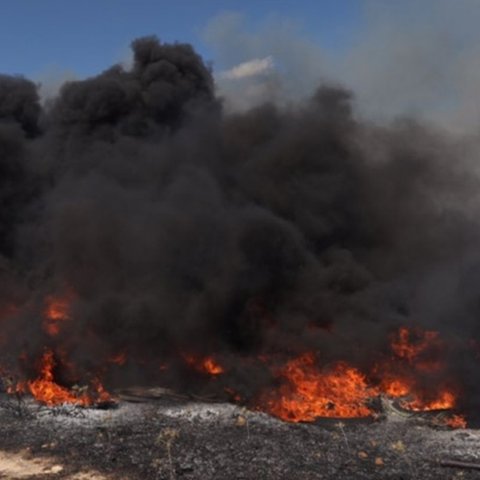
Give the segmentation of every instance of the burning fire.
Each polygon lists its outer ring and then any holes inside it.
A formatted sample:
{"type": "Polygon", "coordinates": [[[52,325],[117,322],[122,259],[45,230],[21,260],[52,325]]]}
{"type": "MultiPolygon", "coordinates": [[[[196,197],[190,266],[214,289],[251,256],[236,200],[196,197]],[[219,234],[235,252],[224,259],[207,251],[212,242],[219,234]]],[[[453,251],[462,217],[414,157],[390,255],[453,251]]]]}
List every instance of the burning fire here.
{"type": "Polygon", "coordinates": [[[392,350],[398,357],[406,359],[411,364],[421,353],[429,348],[434,341],[438,340],[438,332],[433,331],[417,332],[417,342],[412,344],[412,331],[405,327],[401,327],[398,331],[397,335],[393,339],[391,345],[392,350]]]}
{"type": "Polygon", "coordinates": [[[93,380],[91,389],[69,389],[56,383],[54,379],[54,371],[56,364],[53,351],[46,349],[41,359],[40,374],[38,378],[27,383],[29,389],[34,398],[38,401],[48,406],[53,406],[61,404],[74,404],[84,406],[89,406],[96,403],[100,403],[112,401],[112,397],[105,390],[103,386],[98,379],[93,380]]]}
{"type": "Polygon", "coordinates": [[[182,356],[187,364],[199,372],[214,376],[222,374],[225,372],[224,368],[211,356],[200,358],[193,355],[183,354],[182,356]]]}
{"type": "MultiPolygon", "coordinates": [[[[393,358],[374,368],[372,372],[364,373],[344,362],[338,362],[327,369],[319,368],[314,353],[307,353],[289,361],[274,374],[280,381],[279,391],[271,391],[262,395],[258,405],[261,410],[264,404],[270,413],[286,421],[296,422],[313,420],[319,417],[340,417],[345,418],[374,416],[375,412],[369,405],[374,397],[381,395],[402,399],[400,403],[403,408],[414,411],[450,410],[456,408],[457,398],[453,390],[446,386],[437,384],[428,391],[428,397],[418,384],[416,371],[434,373],[443,367],[434,353],[439,353],[442,343],[437,332],[412,331],[402,327],[394,337],[391,344],[393,358]]],[[[465,426],[466,422],[462,416],[455,415],[446,420],[446,424],[456,428],[465,426]]]]}
{"type": "MultiPolygon", "coordinates": [[[[114,403],[113,399],[97,377],[90,381],[88,386],[80,387],[75,386],[69,388],[58,383],[55,378],[55,373],[60,361],[61,368],[71,374],[74,370],[74,366],[68,360],[62,344],[58,344],[56,349],[46,348],[39,361],[37,378],[30,380],[13,381],[11,376],[1,370],[7,393],[20,396],[28,392],[39,402],[48,406],[53,406],[63,404],[72,404],[82,406],[89,406],[104,403],[114,403]]],[[[50,295],[45,298],[41,320],[43,329],[52,339],[59,336],[63,324],[68,321],[72,321],[71,304],[76,295],[69,289],[63,296],[50,295]]],[[[111,358],[111,362],[122,366],[126,361],[126,354],[122,353],[111,358]]],[[[29,359],[23,353],[20,358],[23,363],[29,359]]]]}
{"type": "Polygon", "coordinates": [[[224,371],[223,367],[219,364],[211,357],[208,357],[202,361],[201,367],[205,372],[211,375],[218,375],[224,373],[224,371]]]}
{"type": "Polygon", "coordinates": [[[70,403],[82,405],[88,405],[89,401],[88,397],[84,396],[79,397],[75,395],[69,390],[55,383],[53,371],[55,367],[54,353],[50,350],[46,350],[41,359],[40,376],[35,380],[27,382],[30,391],[36,400],[48,406],[52,406],[64,403],[70,403]]]}
{"type": "Polygon", "coordinates": [[[455,414],[450,417],[450,418],[446,419],[444,423],[448,426],[455,429],[463,429],[467,427],[467,423],[465,418],[464,416],[455,414]]]}
{"type": "MultiPolygon", "coordinates": [[[[39,402],[49,406],[53,406],[61,404],[72,404],[82,406],[89,406],[101,403],[113,402],[111,395],[107,392],[98,378],[91,380],[88,386],[67,388],[56,382],[55,373],[61,358],[61,368],[70,373],[74,371],[74,366],[67,360],[67,356],[61,344],[56,347],[56,355],[51,348],[46,348],[39,361],[38,376],[32,380],[12,382],[8,381],[6,387],[7,393],[14,395],[22,395],[28,391],[39,402]]],[[[45,307],[42,316],[42,328],[50,337],[55,338],[60,334],[63,322],[72,321],[71,304],[76,295],[69,289],[63,296],[51,295],[47,296],[44,302],[45,307]]],[[[111,362],[120,365],[124,365],[127,355],[122,353],[111,358],[111,362]]],[[[22,354],[21,358],[23,362],[27,361],[27,356],[22,354]]]]}
{"type": "Polygon", "coordinates": [[[368,386],[365,376],[356,369],[340,362],[327,371],[319,372],[316,366],[315,357],[312,353],[307,353],[287,363],[280,373],[288,382],[281,387],[281,393],[278,401],[269,401],[269,410],[274,415],[290,422],[311,421],[319,417],[362,417],[371,415],[371,410],[365,405],[374,393],[368,386]]]}
{"type": "Polygon", "coordinates": [[[439,332],[433,331],[425,331],[418,329],[409,329],[405,327],[401,327],[393,338],[391,344],[392,351],[398,358],[402,359],[419,371],[431,372],[440,370],[442,367],[441,357],[440,353],[445,349],[444,342],[440,339],[439,332]]]}
{"type": "MultiPolygon", "coordinates": [[[[375,416],[372,399],[381,395],[399,399],[399,403],[403,408],[414,411],[450,410],[456,407],[457,397],[454,389],[432,382],[427,395],[425,387],[418,379],[441,371],[444,366],[441,360],[445,345],[437,332],[402,327],[391,337],[391,355],[370,370],[362,371],[344,361],[338,361],[322,368],[315,353],[307,352],[287,361],[281,366],[271,366],[277,362],[269,355],[259,355],[257,360],[272,371],[278,382],[278,388],[260,394],[256,407],[289,422],[312,421],[319,417],[331,417],[346,418],[375,416]]],[[[74,366],[68,363],[66,354],[57,355],[62,352],[61,344],[54,349],[46,349],[41,357],[38,376],[33,380],[13,383],[7,386],[8,393],[19,395],[29,391],[38,402],[51,406],[67,403],[82,406],[89,406],[100,403],[111,402],[112,398],[97,378],[89,382],[88,387],[66,387],[56,382],[55,373],[59,365],[71,373],[74,366]]],[[[41,324],[44,330],[53,339],[59,336],[63,323],[72,320],[71,305],[74,295],[70,292],[63,296],[47,296],[41,324]]],[[[183,361],[193,370],[212,377],[228,373],[215,357],[182,353],[183,361]]],[[[106,365],[124,366],[127,361],[126,351],[121,351],[106,358],[106,365]]],[[[459,415],[452,415],[444,422],[454,428],[465,427],[465,419],[459,415]]],[[[242,397],[232,388],[224,387],[234,401],[241,401],[242,397]]],[[[162,364],[162,370],[168,368],[167,364],[162,364]]]]}
{"type": "Polygon", "coordinates": [[[453,393],[447,390],[445,390],[440,392],[434,400],[425,402],[421,401],[418,397],[413,400],[409,401],[402,402],[402,406],[407,409],[415,411],[425,411],[442,410],[451,409],[455,407],[456,399],[453,393]]]}

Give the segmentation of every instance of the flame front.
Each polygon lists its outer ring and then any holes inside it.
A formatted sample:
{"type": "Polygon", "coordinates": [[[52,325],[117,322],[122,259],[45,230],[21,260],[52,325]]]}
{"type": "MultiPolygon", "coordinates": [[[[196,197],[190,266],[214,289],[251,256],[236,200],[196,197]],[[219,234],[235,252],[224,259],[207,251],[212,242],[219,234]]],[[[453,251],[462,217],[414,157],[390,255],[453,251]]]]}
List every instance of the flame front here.
{"type": "MultiPolygon", "coordinates": [[[[287,362],[282,368],[276,370],[275,376],[281,384],[278,389],[262,393],[257,404],[258,409],[266,409],[272,414],[284,420],[293,422],[312,421],[320,417],[336,417],[345,418],[374,416],[376,412],[370,405],[373,398],[381,395],[400,399],[401,408],[413,411],[449,410],[456,408],[457,396],[452,386],[431,381],[427,391],[419,380],[419,371],[424,377],[431,373],[437,373],[444,367],[439,359],[443,345],[437,332],[433,332],[417,330],[413,332],[403,326],[393,337],[391,345],[393,356],[375,367],[372,371],[363,372],[345,362],[338,362],[326,369],[318,366],[315,354],[307,353],[287,362]]],[[[444,422],[448,425],[457,428],[465,426],[465,419],[459,415],[453,415],[444,422]]]]}
{"type": "MultiPolygon", "coordinates": [[[[445,346],[438,332],[402,327],[390,339],[391,352],[370,368],[361,369],[344,361],[338,361],[322,366],[317,353],[307,352],[286,360],[278,367],[278,357],[270,354],[258,354],[254,360],[273,373],[278,386],[262,392],[256,397],[255,409],[266,411],[286,421],[295,422],[312,421],[320,417],[352,418],[376,415],[372,400],[380,395],[398,399],[398,403],[404,408],[413,411],[451,410],[456,408],[458,392],[442,373],[446,371],[443,359],[445,346]],[[442,381],[428,381],[428,378],[442,378],[442,381]]],[[[113,401],[98,378],[88,372],[88,386],[70,388],[61,384],[55,376],[59,366],[69,379],[79,377],[73,364],[68,361],[68,342],[61,334],[64,323],[73,321],[71,305],[76,296],[69,292],[63,296],[51,295],[45,299],[42,321],[42,328],[56,347],[45,350],[39,363],[38,377],[33,380],[20,381],[6,387],[9,394],[20,395],[29,390],[37,401],[49,406],[67,403],[84,406],[113,401]]],[[[235,402],[247,402],[246,397],[227,385],[230,372],[212,355],[181,353],[180,358],[192,370],[212,378],[222,375],[222,386],[235,402]]],[[[107,372],[108,366],[122,367],[130,360],[125,349],[104,357],[103,373],[107,372]]],[[[465,419],[459,415],[453,415],[446,420],[446,424],[455,427],[465,427],[465,419]]],[[[160,371],[170,368],[168,362],[161,364],[160,371]]]]}

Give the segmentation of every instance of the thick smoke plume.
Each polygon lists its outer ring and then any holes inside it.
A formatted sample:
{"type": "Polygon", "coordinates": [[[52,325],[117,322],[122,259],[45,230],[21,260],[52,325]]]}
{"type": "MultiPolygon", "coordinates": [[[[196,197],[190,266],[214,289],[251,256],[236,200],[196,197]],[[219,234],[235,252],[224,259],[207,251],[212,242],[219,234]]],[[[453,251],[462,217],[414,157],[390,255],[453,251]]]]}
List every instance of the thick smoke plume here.
{"type": "Polygon", "coordinates": [[[480,264],[478,210],[479,180],[466,159],[471,158],[473,145],[410,119],[383,126],[358,121],[352,94],[340,86],[320,86],[315,95],[296,106],[285,108],[268,104],[237,114],[224,114],[209,70],[189,45],[166,45],[150,37],[133,41],[134,62],[129,71],[117,65],[93,78],[65,83],[57,97],[41,108],[35,84],[23,78],[0,76],[0,241],[3,363],[33,369],[27,360],[39,357],[44,346],[59,343],[80,369],[101,369],[109,358],[123,351],[130,359],[121,374],[112,372],[110,382],[122,383],[157,380],[163,362],[180,360],[184,354],[219,356],[242,395],[249,395],[270,381],[269,374],[247,360],[261,355],[286,356],[309,350],[318,351],[325,362],[341,359],[361,365],[371,363],[387,349],[389,337],[401,324],[437,330],[447,339],[450,370],[461,381],[465,402],[478,401],[477,351],[471,344],[480,340],[480,264]],[[71,321],[65,322],[58,337],[47,336],[40,319],[46,297],[63,294],[72,300],[71,321]]]}

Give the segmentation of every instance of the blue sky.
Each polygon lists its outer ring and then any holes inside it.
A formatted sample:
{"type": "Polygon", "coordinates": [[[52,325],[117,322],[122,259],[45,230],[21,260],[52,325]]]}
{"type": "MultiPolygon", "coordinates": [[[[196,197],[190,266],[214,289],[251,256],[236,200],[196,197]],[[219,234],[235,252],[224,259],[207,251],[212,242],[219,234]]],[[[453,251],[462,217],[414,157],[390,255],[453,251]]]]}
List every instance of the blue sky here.
{"type": "Polygon", "coordinates": [[[361,22],[363,1],[359,0],[173,0],[84,0],[80,2],[68,0],[9,0],[2,2],[0,21],[0,73],[19,74],[34,78],[53,72],[69,71],[81,77],[94,74],[127,57],[130,41],[139,36],[155,34],[165,41],[178,41],[192,43],[205,59],[215,61],[214,54],[202,39],[202,32],[213,18],[225,12],[236,12],[244,15],[249,26],[256,28],[273,17],[288,19],[296,23],[312,41],[321,44],[323,48],[333,50],[347,46],[352,40],[361,22]]]}
{"type": "Polygon", "coordinates": [[[113,64],[130,60],[130,41],[138,37],[153,34],[168,42],[190,42],[205,60],[213,63],[217,93],[235,108],[248,108],[262,101],[296,101],[309,96],[322,82],[339,83],[354,91],[358,110],[369,117],[382,120],[405,114],[433,120],[454,128],[480,124],[480,0],[169,0],[3,0],[0,11],[0,73],[23,75],[39,83],[42,99],[54,96],[64,81],[96,75],[113,64]],[[252,61],[271,62],[274,67],[262,74],[238,80],[228,80],[227,74],[234,67],[252,61]]]}

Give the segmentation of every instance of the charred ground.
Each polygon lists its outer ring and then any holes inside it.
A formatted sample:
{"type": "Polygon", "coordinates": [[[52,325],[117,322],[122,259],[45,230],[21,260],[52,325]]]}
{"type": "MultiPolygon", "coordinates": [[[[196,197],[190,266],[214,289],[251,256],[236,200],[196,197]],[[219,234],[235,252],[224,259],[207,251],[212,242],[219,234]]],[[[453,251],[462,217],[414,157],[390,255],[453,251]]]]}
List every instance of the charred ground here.
{"type": "Polygon", "coordinates": [[[2,397],[0,412],[2,427],[0,473],[8,478],[48,479],[94,479],[127,480],[140,478],[151,479],[276,479],[387,479],[396,480],[464,478],[469,479],[480,478],[478,471],[468,468],[459,469],[441,466],[442,461],[478,462],[480,437],[476,430],[451,431],[434,425],[428,416],[399,417],[392,414],[373,420],[321,420],[315,424],[288,424],[261,413],[251,412],[229,404],[163,398],[139,403],[122,402],[116,410],[98,410],[61,407],[49,409],[27,402],[20,410],[7,399],[2,397]],[[12,474],[12,467],[4,462],[5,456],[14,454],[46,467],[29,477],[23,469],[21,478],[12,474]]]}

